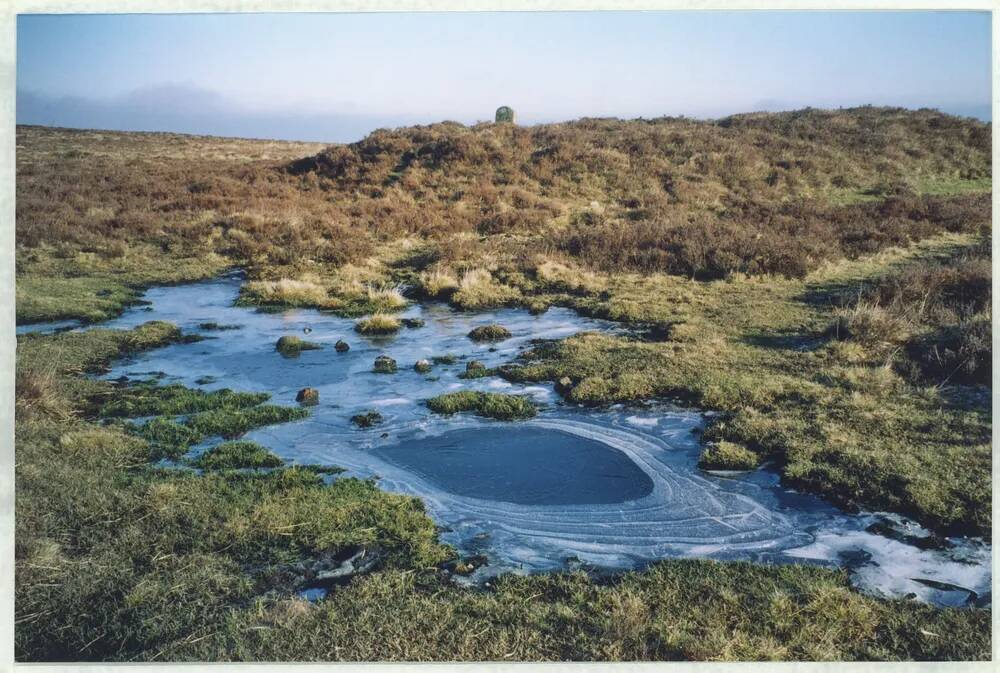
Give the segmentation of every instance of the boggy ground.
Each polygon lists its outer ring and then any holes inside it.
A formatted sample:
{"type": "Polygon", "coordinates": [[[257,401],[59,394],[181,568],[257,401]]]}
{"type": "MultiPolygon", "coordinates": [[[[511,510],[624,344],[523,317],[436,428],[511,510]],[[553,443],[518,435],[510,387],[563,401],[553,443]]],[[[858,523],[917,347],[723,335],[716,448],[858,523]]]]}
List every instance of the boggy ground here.
{"type": "Polygon", "coordinates": [[[205,471],[162,466],[159,459],[188,447],[183,432],[149,438],[122,420],[129,417],[183,418],[178,427],[201,427],[190,419],[216,413],[210,434],[229,434],[267,400],[258,394],[188,392],[178,386],[124,385],[82,377],[113,358],[183,338],[169,323],[148,323],[130,331],[102,330],[20,338],[17,391],[16,643],[18,660],[295,660],[978,659],[990,656],[990,610],[935,608],[909,601],[871,599],[850,589],[845,572],[796,565],[772,566],[704,561],[670,561],[604,581],[579,572],[502,578],[479,590],[454,585],[444,568],[455,553],[436,541],[436,531],[418,499],[384,493],[370,481],[325,476],[329,466],[278,467],[249,442],[233,442],[193,463],[205,471]],[[352,554],[357,548],[379,553],[377,570],[336,589],[315,605],[296,596],[302,566],[316,558],[352,554]],[[267,470],[230,469],[264,465],[267,470]]]}
{"type": "MultiPolygon", "coordinates": [[[[392,314],[414,295],[446,299],[459,308],[563,305],[635,326],[634,336],[581,335],[535,348],[527,359],[494,373],[522,380],[552,380],[568,401],[587,404],[673,397],[721,413],[708,431],[705,467],[750,466],[770,460],[787,482],[843,504],[903,512],[939,531],[990,536],[989,126],[932,112],[866,109],[734,117],[720,122],[593,120],[528,129],[448,124],[376,133],[360,143],[323,150],[319,145],[25,128],[18,129],[17,321],[75,318],[96,321],[120,311],[147,284],[205,278],[237,264],[251,273],[241,301],[248,304],[317,306],[351,315],[392,314]]],[[[79,376],[109,358],[180,337],[166,325],[136,330],[25,337],[19,341],[17,393],[17,645],[19,659],[286,659],[986,658],[990,647],[989,610],[949,610],[865,597],[849,590],[844,573],[805,567],[758,567],[742,563],[666,562],[607,584],[576,574],[503,579],[486,591],[459,590],[432,569],[450,558],[417,500],[382,493],[371,483],[325,476],[331,466],[233,471],[232,460],[274,461],[251,446],[231,447],[203,473],[158,467],[152,461],[181,455],[197,434],[237,435],[246,428],[296,415],[247,398],[205,400],[182,393],[144,408],[120,389],[79,376]],[[380,550],[381,568],[313,606],[293,597],[287,568],[306,559],[362,547],[380,550]],[[96,418],[162,413],[154,435],[142,436],[123,421],[97,426],[96,418]]]]}

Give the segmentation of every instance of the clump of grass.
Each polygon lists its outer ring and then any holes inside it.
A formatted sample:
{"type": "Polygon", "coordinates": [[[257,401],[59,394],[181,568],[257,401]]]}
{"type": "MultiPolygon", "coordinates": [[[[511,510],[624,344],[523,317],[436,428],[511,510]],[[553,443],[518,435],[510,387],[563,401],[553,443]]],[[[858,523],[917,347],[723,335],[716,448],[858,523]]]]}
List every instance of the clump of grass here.
{"type": "Polygon", "coordinates": [[[377,313],[369,317],[361,320],[356,323],[355,330],[361,334],[368,335],[384,335],[393,334],[399,331],[401,324],[398,318],[384,313],[377,313]]]}
{"type": "Polygon", "coordinates": [[[419,288],[422,295],[428,298],[439,299],[448,299],[459,290],[459,283],[455,276],[450,271],[442,269],[435,269],[435,270],[422,272],[419,276],[419,288]]]}
{"type": "Polygon", "coordinates": [[[305,350],[313,350],[320,349],[321,345],[304,340],[297,336],[291,335],[287,335],[279,338],[274,349],[284,356],[296,356],[301,352],[305,350]]]}
{"type": "Polygon", "coordinates": [[[15,384],[15,417],[18,421],[25,422],[38,417],[46,417],[54,419],[67,419],[71,413],[70,403],[60,393],[57,377],[51,366],[33,368],[23,367],[16,367],[15,384]]]}
{"type": "Polygon", "coordinates": [[[481,310],[500,307],[516,303],[521,297],[520,291],[515,288],[500,283],[495,280],[490,272],[484,269],[473,269],[463,274],[458,290],[451,296],[451,303],[462,310],[481,310]]]}
{"type": "Polygon", "coordinates": [[[480,342],[487,341],[501,341],[510,338],[513,334],[505,327],[498,324],[492,324],[476,327],[468,333],[468,337],[474,341],[480,342]]]}
{"type": "Polygon", "coordinates": [[[563,292],[581,295],[598,294],[606,289],[607,285],[606,280],[591,272],[574,265],[567,264],[549,259],[545,259],[535,267],[536,278],[551,292],[563,292]]]}
{"type": "Polygon", "coordinates": [[[178,460],[189,450],[191,446],[202,439],[203,435],[199,430],[177,422],[170,417],[158,416],[141,425],[130,424],[126,425],[136,434],[149,442],[152,448],[153,458],[160,459],[178,460]]]}
{"type": "Polygon", "coordinates": [[[384,287],[378,288],[369,286],[366,290],[366,298],[367,302],[372,309],[379,312],[390,311],[399,311],[404,309],[408,305],[407,301],[399,287],[384,287]]]}
{"type": "Polygon", "coordinates": [[[205,437],[218,436],[226,438],[235,438],[254,428],[302,419],[309,415],[308,410],[300,407],[291,407],[266,404],[249,408],[237,409],[217,409],[192,415],[186,421],[187,427],[205,437]]]}
{"type": "Polygon", "coordinates": [[[477,360],[472,360],[467,363],[465,371],[460,376],[460,378],[469,379],[476,379],[492,375],[492,370],[488,369],[483,363],[477,360]]]}
{"type": "Polygon", "coordinates": [[[377,411],[372,410],[361,414],[357,414],[351,417],[351,422],[361,428],[368,428],[380,423],[383,419],[382,415],[377,411]]]}
{"type": "Polygon", "coordinates": [[[451,393],[447,393],[427,400],[428,407],[436,413],[451,414],[466,411],[474,411],[477,415],[502,420],[513,420],[530,418],[536,416],[537,410],[529,398],[522,396],[474,391],[458,391],[451,393]]]}
{"type": "Polygon", "coordinates": [[[443,365],[449,365],[458,362],[459,356],[449,353],[442,355],[438,356],[434,356],[431,358],[433,363],[443,365]]]}
{"type": "Polygon", "coordinates": [[[267,393],[238,393],[228,389],[224,389],[207,393],[203,391],[190,389],[180,384],[161,386],[150,383],[140,383],[129,387],[115,390],[109,395],[103,395],[94,403],[99,404],[98,414],[103,417],[133,417],[159,415],[173,416],[223,408],[234,409],[252,407],[267,401],[271,396],[267,393]]]}
{"type": "Polygon", "coordinates": [[[835,338],[855,341],[876,354],[880,354],[906,340],[910,333],[911,327],[905,319],[881,306],[877,301],[859,301],[852,306],[838,309],[835,320],[827,330],[829,334],[835,338]]]}
{"type": "Polygon", "coordinates": [[[760,457],[754,452],[739,444],[726,441],[719,442],[707,445],[702,452],[698,464],[700,468],[708,470],[753,470],[760,464],[760,457]]]}
{"type": "Polygon", "coordinates": [[[265,305],[299,307],[323,307],[327,305],[330,299],[327,289],[314,280],[283,278],[278,280],[269,280],[249,281],[242,286],[239,302],[244,305],[265,305]]]}
{"type": "Polygon", "coordinates": [[[280,467],[283,463],[282,459],[258,443],[250,441],[229,441],[217,445],[207,450],[191,461],[192,465],[201,469],[209,470],[220,469],[269,468],[280,467]]]}
{"type": "Polygon", "coordinates": [[[883,276],[869,286],[861,288],[851,301],[837,309],[835,321],[826,333],[862,349],[862,354],[839,348],[838,353],[853,362],[868,362],[880,358],[912,381],[938,384],[988,384],[991,379],[991,292],[990,235],[983,234],[974,246],[959,255],[905,268],[883,276]]]}

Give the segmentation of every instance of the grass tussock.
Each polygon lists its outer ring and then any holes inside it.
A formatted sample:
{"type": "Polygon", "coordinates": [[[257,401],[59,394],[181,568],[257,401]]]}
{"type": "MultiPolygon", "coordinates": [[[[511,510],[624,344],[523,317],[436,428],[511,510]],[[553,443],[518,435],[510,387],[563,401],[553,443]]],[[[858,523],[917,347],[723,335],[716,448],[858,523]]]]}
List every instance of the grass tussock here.
{"type": "Polygon", "coordinates": [[[382,313],[378,313],[358,321],[355,326],[355,330],[359,333],[365,335],[385,335],[394,334],[401,329],[401,323],[399,319],[394,316],[382,313]]]}
{"type": "Polygon", "coordinates": [[[512,336],[511,332],[504,326],[497,324],[492,324],[488,325],[483,325],[475,328],[468,333],[468,337],[474,341],[481,342],[485,341],[489,342],[506,340],[512,336]]]}
{"type": "Polygon", "coordinates": [[[439,299],[449,299],[459,288],[459,282],[453,273],[447,270],[439,269],[421,272],[419,279],[419,285],[421,293],[428,298],[439,299]]]}
{"type": "Polygon", "coordinates": [[[283,278],[275,281],[266,280],[246,282],[241,290],[240,303],[247,305],[264,305],[298,307],[325,307],[329,301],[329,295],[327,289],[315,281],[283,278]]]}
{"type": "Polygon", "coordinates": [[[976,246],[955,257],[935,260],[886,275],[859,290],[855,296],[837,311],[837,318],[828,331],[836,338],[859,345],[868,359],[882,359],[912,380],[944,385],[950,383],[990,384],[991,378],[991,288],[990,236],[984,234],[976,246]]]}
{"type": "Polygon", "coordinates": [[[499,420],[517,420],[531,418],[536,415],[537,409],[528,397],[495,393],[487,393],[476,391],[458,391],[437,396],[428,400],[427,405],[435,413],[450,414],[468,411],[473,411],[478,415],[499,420]]]}
{"type": "Polygon", "coordinates": [[[503,307],[517,302],[520,298],[520,293],[517,289],[498,282],[489,271],[482,269],[473,269],[462,275],[458,290],[451,296],[451,303],[460,309],[472,311],[503,307]]]}
{"type": "Polygon", "coordinates": [[[283,465],[283,461],[276,455],[264,447],[252,441],[231,441],[219,444],[207,450],[191,461],[192,466],[205,470],[230,469],[262,468],[275,468],[283,465]]]}
{"type": "Polygon", "coordinates": [[[703,469],[714,470],[752,470],[759,465],[760,459],[757,454],[743,446],[726,441],[720,441],[705,447],[701,454],[698,465],[703,469]]]}

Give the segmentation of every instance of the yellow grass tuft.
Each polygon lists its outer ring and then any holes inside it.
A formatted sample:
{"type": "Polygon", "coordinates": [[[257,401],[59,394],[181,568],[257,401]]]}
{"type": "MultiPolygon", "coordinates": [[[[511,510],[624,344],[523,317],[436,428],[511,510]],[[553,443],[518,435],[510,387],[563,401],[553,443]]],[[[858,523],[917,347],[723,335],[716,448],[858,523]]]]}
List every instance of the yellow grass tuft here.
{"type": "Polygon", "coordinates": [[[467,310],[479,310],[499,307],[513,303],[521,298],[521,293],[515,288],[500,283],[493,278],[489,271],[481,268],[468,271],[463,275],[459,285],[459,289],[452,298],[452,302],[460,308],[467,310]]]}
{"type": "Polygon", "coordinates": [[[279,304],[291,306],[325,306],[329,299],[328,291],[319,283],[309,280],[283,278],[276,281],[265,280],[248,282],[244,286],[244,292],[254,298],[257,303],[268,304],[279,304]]]}
{"type": "Polygon", "coordinates": [[[378,335],[391,334],[396,332],[400,329],[401,325],[400,321],[394,316],[382,313],[376,313],[376,314],[358,321],[355,326],[356,331],[362,334],[371,335],[378,335]]]}

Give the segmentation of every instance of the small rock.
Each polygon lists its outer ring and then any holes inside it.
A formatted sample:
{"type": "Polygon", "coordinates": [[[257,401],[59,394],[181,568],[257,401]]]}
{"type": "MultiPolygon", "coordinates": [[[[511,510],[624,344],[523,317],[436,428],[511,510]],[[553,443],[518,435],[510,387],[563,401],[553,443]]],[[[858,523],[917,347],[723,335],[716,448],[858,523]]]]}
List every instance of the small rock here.
{"type": "Polygon", "coordinates": [[[417,318],[405,318],[401,320],[401,321],[404,326],[411,329],[423,327],[425,325],[425,321],[421,319],[417,318]]]}
{"type": "Polygon", "coordinates": [[[309,334],[313,331],[312,328],[307,326],[303,328],[303,333],[308,334],[309,334]]]}
{"type": "Polygon", "coordinates": [[[418,373],[428,373],[431,369],[431,363],[426,359],[420,359],[415,363],[414,368],[418,373]]]}
{"type": "Polygon", "coordinates": [[[317,389],[309,387],[300,390],[297,394],[296,401],[305,406],[312,406],[318,404],[319,400],[319,393],[317,389]]]}
{"type": "Polygon", "coordinates": [[[339,353],[346,352],[350,350],[350,345],[346,342],[342,340],[338,340],[335,344],[335,350],[339,353]]]}
{"type": "Polygon", "coordinates": [[[567,376],[563,376],[556,383],[555,389],[561,394],[564,394],[571,390],[573,386],[573,382],[571,378],[567,376]]]}
{"type": "Polygon", "coordinates": [[[374,366],[374,371],[377,373],[395,373],[397,370],[397,362],[392,358],[385,355],[380,355],[375,359],[374,366]]]}

